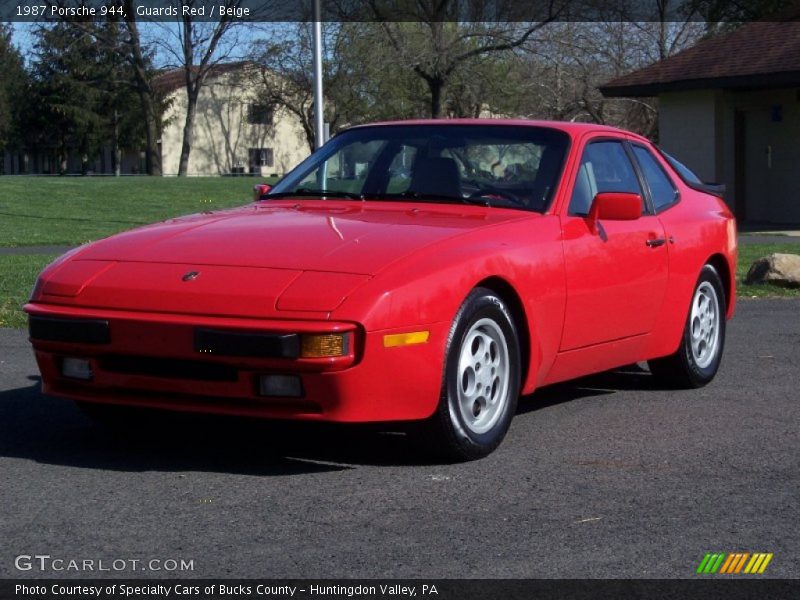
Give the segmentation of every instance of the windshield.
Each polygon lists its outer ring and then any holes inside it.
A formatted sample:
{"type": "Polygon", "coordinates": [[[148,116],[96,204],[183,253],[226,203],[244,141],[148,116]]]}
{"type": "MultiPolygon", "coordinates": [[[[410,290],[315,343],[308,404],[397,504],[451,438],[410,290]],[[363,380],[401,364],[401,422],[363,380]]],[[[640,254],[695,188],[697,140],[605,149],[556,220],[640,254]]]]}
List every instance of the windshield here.
{"type": "Polygon", "coordinates": [[[558,130],[532,126],[437,124],[433,125],[392,125],[357,128],[343,132],[308,158],[276,185],[263,200],[291,196],[346,198],[369,200],[397,200],[427,202],[458,202],[517,208],[541,212],[547,209],[560,176],[569,140],[567,134],[558,130]]]}

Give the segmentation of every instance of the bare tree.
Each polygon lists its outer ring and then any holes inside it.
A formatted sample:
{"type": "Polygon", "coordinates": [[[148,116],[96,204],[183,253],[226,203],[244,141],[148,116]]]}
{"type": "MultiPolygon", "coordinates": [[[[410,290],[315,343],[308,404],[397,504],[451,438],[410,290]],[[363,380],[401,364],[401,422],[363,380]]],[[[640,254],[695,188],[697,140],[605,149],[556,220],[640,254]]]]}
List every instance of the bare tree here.
{"type": "Polygon", "coordinates": [[[162,172],[161,154],[158,145],[161,127],[161,110],[159,97],[153,86],[152,70],[150,68],[148,54],[143,48],[136,18],[136,12],[133,0],[124,0],[125,14],[125,24],[128,34],[129,58],[135,77],[135,88],[140,100],[145,117],[146,133],[146,170],[149,175],[160,176],[162,172]]]}
{"type": "Polygon", "coordinates": [[[208,76],[216,65],[230,60],[236,55],[238,44],[235,34],[238,22],[232,16],[242,0],[226,0],[220,3],[225,9],[218,21],[204,21],[193,14],[193,10],[202,4],[201,0],[174,0],[179,7],[180,20],[176,26],[169,24],[161,24],[160,30],[163,34],[157,42],[166,53],[172,57],[172,66],[183,69],[186,95],[186,110],[183,129],[183,137],[179,165],[178,176],[186,176],[192,147],[198,97],[208,76]]]}
{"type": "MultiPolygon", "coordinates": [[[[326,101],[324,118],[333,132],[344,126],[376,119],[415,115],[396,112],[396,103],[408,94],[407,88],[402,94],[386,92],[386,84],[389,79],[385,65],[386,56],[366,42],[365,32],[376,25],[369,23],[326,23],[323,28],[324,61],[323,68],[326,101]]],[[[263,85],[260,95],[264,102],[287,111],[301,123],[310,151],[315,147],[313,91],[312,46],[311,27],[306,23],[299,23],[283,33],[285,39],[276,39],[275,31],[268,31],[268,37],[254,41],[251,51],[251,60],[260,65],[263,85]]],[[[395,86],[404,76],[393,74],[395,86]]]]}
{"type": "MultiPolygon", "coordinates": [[[[541,33],[535,45],[524,47],[530,54],[522,60],[530,74],[530,102],[525,113],[530,116],[618,125],[652,137],[656,134],[657,108],[655,99],[604,98],[597,89],[602,83],[672,55],[699,39],[704,34],[704,24],[682,11],[684,3],[673,0],[654,0],[650,5],[636,4],[637,13],[620,12],[599,16],[603,19],[595,22],[567,22],[554,24],[541,33]],[[648,21],[632,21],[634,15],[649,17],[648,21]],[[642,14],[643,7],[653,8],[653,14],[642,14]]],[[[625,5],[619,4],[614,7],[618,12],[625,5]]]]}
{"type": "Polygon", "coordinates": [[[458,3],[453,3],[446,0],[418,0],[415,4],[414,22],[392,22],[387,19],[385,13],[385,3],[380,0],[370,0],[369,4],[376,20],[380,23],[383,34],[395,52],[400,63],[410,69],[426,83],[429,93],[429,111],[431,117],[436,118],[442,114],[446,89],[459,70],[467,68],[479,59],[493,54],[508,53],[523,46],[535,32],[559,17],[568,4],[567,0],[548,3],[539,21],[526,23],[492,22],[461,22],[457,20],[458,3]]]}
{"type": "MultiPolygon", "coordinates": [[[[252,60],[261,66],[260,72],[262,88],[260,96],[266,103],[286,111],[298,120],[303,129],[310,150],[313,151],[315,147],[313,88],[311,62],[311,41],[308,29],[304,24],[297,24],[292,33],[294,40],[270,41],[258,40],[251,50],[252,60]]],[[[330,122],[331,107],[326,106],[327,111],[326,120],[330,122]]]]}
{"type": "MultiPolygon", "coordinates": [[[[581,8],[569,0],[551,4],[542,20],[533,23],[458,21],[448,11],[455,3],[444,0],[420,0],[407,4],[414,7],[413,19],[397,20],[397,13],[381,13],[388,4],[380,0],[369,0],[374,22],[343,23],[325,28],[325,62],[326,120],[337,125],[380,119],[420,117],[504,115],[617,124],[652,135],[656,124],[656,101],[648,99],[605,99],[597,90],[598,84],[674,53],[696,40],[703,31],[703,24],[678,11],[685,0],[656,0],[598,4],[591,14],[593,22],[574,22],[575,13],[562,19],[561,8],[581,8]],[[637,15],[650,20],[631,21],[637,15]]],[[[259,63],[269,67],[269,83],[265,88],[265,96],[301,119],[309,145],[313,149],[313,106],[310,38],[307,27],[301,23],[286,41],[261,46],[256,55],[259,63]]]]}

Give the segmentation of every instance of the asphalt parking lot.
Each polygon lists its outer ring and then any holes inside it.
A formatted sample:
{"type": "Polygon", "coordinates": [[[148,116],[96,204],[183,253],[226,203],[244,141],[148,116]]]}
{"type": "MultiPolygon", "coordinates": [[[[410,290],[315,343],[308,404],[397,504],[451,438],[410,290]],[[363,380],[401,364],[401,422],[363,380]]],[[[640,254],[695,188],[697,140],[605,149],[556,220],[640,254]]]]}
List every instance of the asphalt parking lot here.
{"type": "MultiPolygon", "coordinates": [[[[191,577],[442,577],[465,578],[551,577],[690,578],[706,552],[774,552],[766,577],[800,578],[800,300],[740,300],[737,318],[729,324],[726,354],[718,378],[702,391],[655,390],[647,372],[635,367],[545,389],[524,400],[506,441],[496,453],[476,463],[453,465],[427,464],[402,435],[357,428],[255,426],[216,419],[177,419],[161,429],[123,437],[94,425],[69,403],[41,396],[36,368],[23,331],[0,330],[0,577],[71,577],[109,575],[105,573],[18,571],[15,556],[42,554],[66,560],[192,559],[194,570],[178,574],[191,577]]],[[[127,577],[176,576],[173,572],[118,572],[127,577]]]]}

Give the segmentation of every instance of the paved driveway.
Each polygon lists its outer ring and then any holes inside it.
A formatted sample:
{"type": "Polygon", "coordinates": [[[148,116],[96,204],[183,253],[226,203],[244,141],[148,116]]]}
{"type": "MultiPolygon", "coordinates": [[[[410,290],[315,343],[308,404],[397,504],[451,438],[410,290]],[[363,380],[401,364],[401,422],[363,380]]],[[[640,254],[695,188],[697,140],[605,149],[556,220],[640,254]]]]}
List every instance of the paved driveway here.
{"type": "MultiPolygon", "coordinates": [[[[68,403],[40,396],[36,369],[22,332],[0,329],[0,577],[81,575],[14,570],[15,555],[43,553],[68,560],[193,559],[195,577],[650,577],[691,577],[706,551],[774,552],[767,576],[800,577],[800,393],[800,300],[745,300],[730,327],[727,353],[717,381],[703,390],[678,392],[653,389],[648,373],[634,368],[540,391],[524,401],[507,439],[498,452],[476,464],[426,465],[402,436],[349,428],[250,427],[228,422],[178,419],[169,430],[127,439],[94,426],[68,403]]],[[[124,571],[125,576],[166,575],[124,571]]]]}

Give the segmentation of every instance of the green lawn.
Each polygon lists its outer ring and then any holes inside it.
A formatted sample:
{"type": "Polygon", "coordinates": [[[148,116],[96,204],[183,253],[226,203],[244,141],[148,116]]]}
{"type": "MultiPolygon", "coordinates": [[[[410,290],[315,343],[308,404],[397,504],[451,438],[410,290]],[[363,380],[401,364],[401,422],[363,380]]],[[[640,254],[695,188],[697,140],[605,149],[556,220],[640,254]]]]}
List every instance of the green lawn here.
{"type": "Polygon", "coordinates": [[[244,204],[252,200],[252,185],[265,180],[252,177],[171,178],[152,177],[42,177],[0,176],[0,246],[77,245],[141,225],[180,215],[244,204]]]}
{"type": "Polygon", "coordinates": [[[0,327],[8,327],[21,328],[26,325],[26,319],[21,307],[28,299],[38,274],[57,255],[0,255],[0,327]]]}

